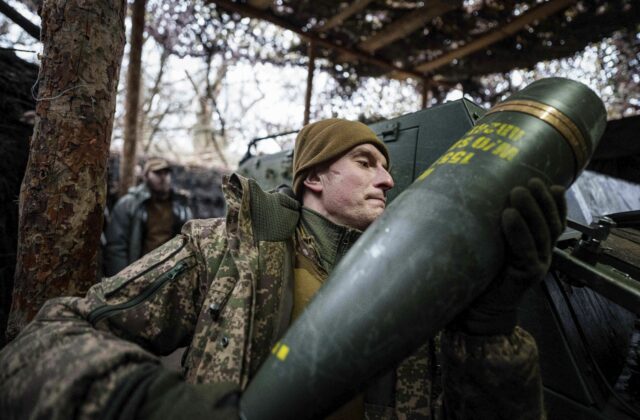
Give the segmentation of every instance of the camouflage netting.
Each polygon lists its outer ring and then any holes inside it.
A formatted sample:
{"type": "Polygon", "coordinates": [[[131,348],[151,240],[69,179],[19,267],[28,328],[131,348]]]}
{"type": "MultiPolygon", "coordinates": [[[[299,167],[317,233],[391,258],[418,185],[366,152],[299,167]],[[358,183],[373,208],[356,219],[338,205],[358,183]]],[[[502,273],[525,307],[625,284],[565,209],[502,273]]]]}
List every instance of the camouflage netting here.
{"type": "MultiPolygon", "coordinates": [[[[432,74],[449,81],[457,82],[484,74],[507,72],[514,68],[531,68],[538,62],[570,56],[581,51],[590,43],[598,42],[617,30],[635,31],[640,21],[640,4],[633,0],[581,0],[563,12],[551,15],[505,39],[479,51],[435,70],[432,74]]],[[[410,70],[422,62],[435,59],[505,25],[541,3],[535,0],[517,1],[513,0],[501,1],[462,1],[462,7],[457,7],[430,21],[420,30],[414,32],[376,50],[375,56],[410,70]]],[[[324,32],[324,37],[342,46],[356,49],[361,41],[375,34],[391,23],[412,13],[429,2],[376,0],[371,2],[364,10],[346,20],[342,24],[324,32]]],[[[344,2],[286,0],[277,4],[269,12],[298,27],[312,31],[341,10],[344,2]]],[[[361,62],[345,63],[338,53],[324,49],[320,55],[329,58],[338,79],[345,70],[355,70],[359,76],[379,76],[387,71],[361,62]]],[[[304,53],[306,46],[299,45],[299,51],[304,53]]]]}

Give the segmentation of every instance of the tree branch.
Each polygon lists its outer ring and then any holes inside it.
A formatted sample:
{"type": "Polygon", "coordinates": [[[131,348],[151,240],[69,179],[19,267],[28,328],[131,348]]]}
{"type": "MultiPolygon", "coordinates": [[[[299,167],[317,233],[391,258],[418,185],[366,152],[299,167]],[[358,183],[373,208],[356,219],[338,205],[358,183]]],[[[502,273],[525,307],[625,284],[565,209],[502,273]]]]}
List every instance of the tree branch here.
{"type": "Polygon", "coordinates": [[[170,103],[165,109],[165,110],[155,117],[154,120],[148,140],[144,148],[144,154],[148,154],[155,135],[157,134],[160,129],[160,125],[164,119],[165,116],[170,113],[171,107],[170,103]]]}
{"type": "Polygon", "coordinates": [[[39,41],[40,39],[40,28],[22,15],[17,11],[10,6],[4,1],[0,0],[0,13],[4,14],[8,18],[23,29],[30,35],[39,41]]]}
{"type": "MultiPolygon", "coordinates": [[[[209,136],[216,152],[225,166],[228,167],[229,165],[216,139],[213,131],[210,126],[206,128],[209,132],[209,136]]],[[[202,96],[199,94],[197,85],[187,70],[185,70],[186,75],[188,79],[191,83],[199,99],[203,112],[205,112],[207,99],[206,96],[202,96]]],[[[207,85],[209,85],[209,73],[206,76],[207,81],[207,85]]]]}

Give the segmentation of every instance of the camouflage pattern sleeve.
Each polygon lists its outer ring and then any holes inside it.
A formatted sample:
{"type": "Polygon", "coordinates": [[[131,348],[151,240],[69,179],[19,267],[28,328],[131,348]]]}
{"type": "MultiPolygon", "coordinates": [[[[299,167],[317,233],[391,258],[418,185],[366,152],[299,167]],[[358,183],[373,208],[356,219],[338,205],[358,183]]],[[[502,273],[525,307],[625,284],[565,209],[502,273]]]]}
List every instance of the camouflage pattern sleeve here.
{"type": "Polygon", "coordinates": [[[195,222],[191,221],[184,226],[183,233],[132,264],[113,277],[107,278],[90,290],[84,301],[89,306],[83,309],[83,317],[96,328],[110,331],[123,338],[137,343],[156,354],[165,355],[180,347],[187,345],[191,339],[208,284],[203,258],[200,252],[198,239],[191,235],[195,222]]]}
{"type": "Polygon", "coordinates": [[[511,335],[485,336],[473,336],[451,331],[443,333],[442,339],[444,407],[444,419],[526,419],[537,420],[546,418],[543,405],[542,383],[539,369],[537,347],[532,336],[517,326],[511,335]]]}
{"type": "Polygon", "coordinates": [[[131,383],[132,379],[157,374],[160,367],[156,354],[167,354],[190,341],[207,286],[202,258],[198,251],[197,241],[189,235],[190,228],[186,226],[183,232],[188,233],[178,236],[113,277],[106,279],[92,287],[85,298],[68,297],[53,299],[46,303],[35,318],[20,335],[0,352],[0,409],[3,419],[32,418],[64,419],[73,418],[97,418],[106,412],[118,390],[131,383]]]}

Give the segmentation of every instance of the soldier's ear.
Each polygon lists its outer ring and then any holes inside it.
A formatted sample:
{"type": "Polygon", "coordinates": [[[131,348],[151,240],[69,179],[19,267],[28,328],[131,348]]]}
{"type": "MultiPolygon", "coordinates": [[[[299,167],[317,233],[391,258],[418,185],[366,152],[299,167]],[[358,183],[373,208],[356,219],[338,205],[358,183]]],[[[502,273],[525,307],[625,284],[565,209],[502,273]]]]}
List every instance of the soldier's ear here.
{"type": "Polygon", "coordinates": [[[322,181],[320,176],[315,168],[308,171],[304,179],[303,184],[305,188],[316,193],[320,193],[323,189],[322,181]]]}

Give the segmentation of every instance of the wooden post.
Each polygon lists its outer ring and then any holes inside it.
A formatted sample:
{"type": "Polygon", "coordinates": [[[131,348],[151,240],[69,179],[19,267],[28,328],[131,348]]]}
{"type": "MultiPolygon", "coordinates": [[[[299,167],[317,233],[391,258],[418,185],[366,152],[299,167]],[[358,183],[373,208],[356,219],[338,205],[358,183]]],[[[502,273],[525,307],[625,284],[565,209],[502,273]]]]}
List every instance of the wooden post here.
{"type": "Polygon", "coordinates": [[[430,86],[429,82],[427,78],[423,78],[421,83],[422,93],[422,105],[421,109],[423,109],[427,108],[429,100],[430,92],[430,86]]]}
{"type": "Polygon", "coordinates": [[[132,7],[129,61],[126,84],[125,114],[124,131],[123,135],[124,139],[120,176],[119,196],[126,194],[129,188],[135,185],[135,171],[137,152],[137,142],[138,122],[142,74],[141,63],[146,5],[146,0],[135,0],[132,7]]]}
{"type": "Polygon", "coordinates": [[[311,98],[312,94],[313,84],[313,79],[315,67],[315,50],[313,41],[308,41],[308,68],[307,83],[305,101],[305,107],[304,114],[303,125],[307,125],[309,123],[310,115],[311,98]]]}

